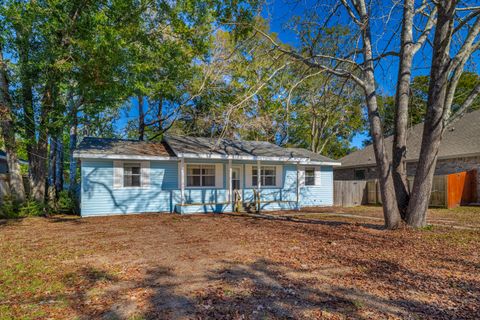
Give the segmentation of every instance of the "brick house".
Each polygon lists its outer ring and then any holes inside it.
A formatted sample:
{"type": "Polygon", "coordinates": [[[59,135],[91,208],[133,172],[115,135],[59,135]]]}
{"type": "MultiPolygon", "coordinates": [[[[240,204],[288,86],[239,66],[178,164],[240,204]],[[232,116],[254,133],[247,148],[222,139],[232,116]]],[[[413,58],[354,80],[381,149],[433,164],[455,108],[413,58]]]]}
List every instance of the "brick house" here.
{"type": "MultiPolygon", "coordinates": [[[[466,171],[476,170],[477,199],[480,199],[480,109],[467,114],[448,128],[443,137],[439,152],[435,175],[444,175],[466,171]]],[[[334,168],[334,180],[368,180],[377,178],[373,146],[369,145],[363,149],[354,152],[340,159],[342,166],[334,168]]],[[[418,124],[409,129],[409,134],[407,142],[407,150],[406,154],[407,162],[407,172],[408,176],[414,176],[420,150],[423,130],[423,124],[418,124]]],[[[394,137],[390,136],[385,139],[386,147],[390,160],[393,141],[394,137]]]]}

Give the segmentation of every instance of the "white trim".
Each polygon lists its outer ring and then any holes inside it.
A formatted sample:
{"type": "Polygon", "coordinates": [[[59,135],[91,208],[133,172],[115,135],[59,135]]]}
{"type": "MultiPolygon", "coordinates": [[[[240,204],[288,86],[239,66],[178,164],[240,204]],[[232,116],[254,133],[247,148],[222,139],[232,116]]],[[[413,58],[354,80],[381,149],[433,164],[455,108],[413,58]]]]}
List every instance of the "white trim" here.
{"type": "Polygon", "coordinates": [[[74,153],[74,158],[100,159],[126,160],[171,160],[176,161],[180,160],[176,157],[158,156],[153,156],[131,155],[127,155],[103,154],[81,153],[74,153]]]}
{"type": "Polygon", "coordinates": [[[321,186],[322,184],[322,173],[321,166],[315,166],[314,169],[314,185],[317,186],[321,186]]]}
{"type": "Polygon", "coordinates": [[[320,165],[331,166],[341,166],[341,162],[313,161],[308,158],[273,157],[261,156],[249,156],[227,155],[196,154],[181,154],[177,157],[165,156],[126,155],[110,154],[82,153],[74,152],[74,158],[87,159],[101,159],[124,160],[144,160],[173,161],[177,161],[181,158],[200,159],[230,160],[272,161],[283,162],[296,162],[300,164],[320,165]]]}
{"type": "Polygon", "coordinates": [[[297,209],[299,209],[300,197],[300,171],[301,169],[298,163],[296,165],[296,199],[297,209]]]}
{"type": "Polygon", "coordinates": [[[229,160],[227,166],[227,191],[228,189],[227,196],[227,203],[231,203],[232,201],[232,195],[233,193],[231,181],[232,179],[232,160],[229,160]]]}
{"type": "Polygon", "coordinates": [[[178,155],[180,157],[196,159],[202,159],[233,160],[267,161],[286,162],[297,162],[301,164],[322,165],[340,166],[341,164],[340,162],[322,161],[313,161],[308,158],[279,157],[257,156],[249,156],[231,155],[209,154],[198,154],[186,153],[182,153],[178,155]]]}
{"type": "Polygon", "coordinates": [[[125,163],[129,163],[130,161],[119,160],[115,160],[113,163],[113,189],[138,189],[136,190],[145,189],[150,189],[150,161],[145,161],[139,162],[141,170],[140,179],[140,186],[124,186],[124,173],[125,163]]]}
{"type": "Polygon", "coordinates": [[[300,164],[305,165],[311,165],[330,166],[341,166],[343,165],[339,162],[329,162],[311,161],[301,161],[300,164]]]}
{"type": "MultiPolygon", "coordinates": [[[[262,186],[261,181],[262,181],[261,172],[261,161],[259,160],[257,160],[257,190],[260,191],[262,186]]],[[[253,181],[253,170],[252,172],[252,183],[253,181]]]]}
{"type": "MultiPolygon", "coordinates": [[[[195,189],[224,189],[223,184],[223,163],[207,162],[184,162],[184,178],[185,176],[184,186],[186,190],[195,189]],[[187,176],[187,166],[189,166],[190,165],[198,165],[215,166],[215,185],[213,186],[188,186],[186,180],[187,176]],[[221,186],[217,186],[217,165],[222,165],[221,176],[222,181],[221,186]]],[[[181,158],[182,161],[185,158],[181,158]]]]}

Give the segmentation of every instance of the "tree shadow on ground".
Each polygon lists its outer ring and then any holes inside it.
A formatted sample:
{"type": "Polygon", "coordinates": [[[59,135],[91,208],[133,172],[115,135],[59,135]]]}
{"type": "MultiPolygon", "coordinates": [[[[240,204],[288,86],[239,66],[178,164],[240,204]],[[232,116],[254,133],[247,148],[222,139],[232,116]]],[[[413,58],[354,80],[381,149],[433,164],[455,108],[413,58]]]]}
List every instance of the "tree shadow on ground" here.
{"type": "Polygon", "coordinates": [[[47,217],[47,221],[51,223],[62,223],[79,224],[83,224],[87,222],[79,216],[72,215],[68,216],[61,216],[63,215],[57,216],[54,215],[52,216],[47,217]]]}
{"type": "Polygon", "coordinates": [[[309,219],[289,216],[278,215],[264,214],[260,213],[258,214],[254,213],[232,214],[226,213],[227,215],[237,217],[248,217],[254,219],[262,219],[276,221],[294,222],[297,223],[318,225],[333,226],[333,227],[340,226],[348,226],[352,225],[361,226],[365,228],[377,230],[385,230],[385,226],[378,224],[368,223],[350,222],[330,220],[320,219],[320,216],[319,219],[307,218],[309,219]]]}
{"type": "MultiPolygon", "coordinates": [[[[292,319],[334,317],[358,319],[397,317],[416,317],[434,319],[461,319],[474,318],[478,313],[478,299],[470,301],[475,304],[452,308],[449,303],[425,302],[417,299],[415,294],[428,294],[431,289],[430,285],[445,280],[434,276],[410,272],[388,261],[374,259],[365,269],[364,274],[372,279],[375,278],[379,286],[396,285],[404,294],[391,296],[388,292],[382,296],[333,280],[350,272],[335,266],[325,266],[312,269],[288,266],[265,259],[259,259],[250,263],[241,263],[229,260],[219,261],[220,267],[213,268],[203,273],[189,276],[179,275],[173,270],[160,266],[150,268],[142,277],[125,281],[112,274],[92,268],[83,269],[69,279],[75,279],[76,292],[72,304],[81,319],[99,318],[110,319],[127,319],[134,316],[147,319],[292,319]],[[194,290],[187,286],[197,284],[194,290]],[[399,285],[400,281],[404,281],[407,285],[399,285]]],[[[479,292],[479,282],[463,282],[457,284],[466,291],[479,292]]],[[[454,296],[446,296],[444,291],[439,287],[434,293],[442,294],[449,300],[456,301],[454,296]]]]}

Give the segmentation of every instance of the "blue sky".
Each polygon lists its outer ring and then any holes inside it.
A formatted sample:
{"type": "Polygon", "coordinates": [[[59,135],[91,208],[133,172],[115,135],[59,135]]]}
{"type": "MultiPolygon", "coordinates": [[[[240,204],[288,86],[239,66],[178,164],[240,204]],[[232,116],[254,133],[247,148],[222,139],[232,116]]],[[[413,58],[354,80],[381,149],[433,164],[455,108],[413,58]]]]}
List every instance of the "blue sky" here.
{"type": "MultiPolygon", "coordinates": [[[[297,36],[288,24],[292,17],[297,16],[301,18],[306,14],[314,12],[318,13],[320,22],[327,13],[327,9],[331,0],[274,0],[265,4],[262,16],[269,21],[271,31],[276,32],[282,42],[295,46],[300,43],[297,36]]],[[[398,50],[399,36],[395,34],[395,28],[400,25],[399,20],[402,14],[400,6],[391,10],[391,3],[394,1],[382,1],[375,5],[372,22],[372,36],[374,43],[374,48],[393,50],[398,50]],[[389,26],[391,30],[384,30],[385,25],[389,26]]],[[[376,78],[378,85],[378,94],[394,95],[398,67],[397,58],[390,57],[383,60],[376,66],[376,78]]],[[[414,61],[413,76],[424,75],[428,75],[431,56],[431,49],[429,45],[425,45],[415,56],[414,61]]],[[[136,101],[133,101],[133,108],[126,114],[122,115],[122,119],[118,122],[118,128],[122,128],[128,119],[135,118],[137,114],[136,105],[136,101]]],[[[351,145],[360,148],[367,136],[365,132],[355,135],[351,145]]],[[[341,14],[336,19],[344,24],[347,20],[341,14]]],[[[478,56],[472,60],[474,63],[480,61],[478,56]]],[[[474,65],[475,72],[478,71],[474,65]]]]}

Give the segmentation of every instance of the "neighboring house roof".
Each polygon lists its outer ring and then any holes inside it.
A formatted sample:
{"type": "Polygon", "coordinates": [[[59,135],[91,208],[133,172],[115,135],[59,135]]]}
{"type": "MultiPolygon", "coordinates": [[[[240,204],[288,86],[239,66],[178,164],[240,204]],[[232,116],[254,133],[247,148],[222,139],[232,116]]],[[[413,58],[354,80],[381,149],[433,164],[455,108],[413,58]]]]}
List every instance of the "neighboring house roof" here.
{"type": "Polygon", "coordinates": [[[85,137],[74,152],[75,157],[96,157],[125,159],[138,157],[155,159],[156,158],[166,158],[175,156],[165,143],[161,142],[142,141],[136,140],[118,139],[85,137]]]}
{"type": "MultiPolygon", "coordinates": [[[[5,151],[1,150],[0,151],[0,159],[5,160],[7,159],[7,155],[5,151]]],[[[28,165],[28,161],[21,159],[20,159],[17,161],[21,164],[28,165]]]]}
{"type": "Polygon", "coordinates": [[[166,135],[163,142],[151,142],[135,140],[113,139],[98,138],[88,137],[84,138],[76,150],[74,156],[80,158],[90,158],[131,159],[140,158],[148,160],[163,159],[173,157],[215,159],[225,159],[296,161],[304,163],[308,163],[312,162],[326,164],[339,165],[339,162],[303,149],[297,148],[283,148],[269,142],[236,140],[211,138],[166,135]]]}
{"type": "MultiPolygon", "coordinates": [[[[480,109],[467,114],[451,125],[445,132],[440,147],[438,155],[440,159],[444,159],[469,156],[480,155],[480,109]]],[[[340,159],[342,164],[342,168],[347,167],[358,167],[375,165],[375,158],[372,144],[363,149],[354,152],[340,159]]],[[[414,126],[409,129],[407,141],[407,148],[406,157],[407,161],[414,161],[418,160],[420,151],[423,131],[423,123],[414,126]]],[[[390,136],[385,139],[385,146],[390,160],[393,141],[393,136],[390,136]]]]}

